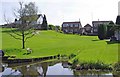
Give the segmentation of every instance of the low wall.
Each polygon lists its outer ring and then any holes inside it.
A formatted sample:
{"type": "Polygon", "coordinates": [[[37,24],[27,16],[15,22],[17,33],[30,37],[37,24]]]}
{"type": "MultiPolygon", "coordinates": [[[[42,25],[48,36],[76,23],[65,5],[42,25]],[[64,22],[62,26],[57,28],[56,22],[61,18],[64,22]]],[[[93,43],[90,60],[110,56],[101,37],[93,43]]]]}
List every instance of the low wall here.
{"type": "Polygon", "coordinates": [[[35,58],[23,59],[8,59],[8,57],[4,57],[2,58],[2,62],[10,64],[15,63],[23,63],[27,62],[25,63],[29,62],[33,62],[46,60],[58,58],[58,60],[60,56],[58,55],[54,55],[56,56],[51,56],[41,57],[35,58]]]}

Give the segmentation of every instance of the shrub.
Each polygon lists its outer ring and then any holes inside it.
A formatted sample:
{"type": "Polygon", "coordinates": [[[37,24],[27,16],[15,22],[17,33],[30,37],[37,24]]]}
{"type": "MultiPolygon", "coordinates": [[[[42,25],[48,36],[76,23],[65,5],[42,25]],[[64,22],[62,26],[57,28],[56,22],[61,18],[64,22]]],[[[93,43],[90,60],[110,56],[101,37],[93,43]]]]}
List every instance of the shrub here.
{"type": "Polygon", "coordinates": [[[76,55],[72,53],[69,55],[69,58],[74,58],[76,55]]]}
{"type": "Polygon", "coordinates": [[[62,57],[66,57],[68,56],[64,54],[62,55],[60,56],[62,57]]]}
{"type": "Polygon", "coordinates": [[[107,64],[104,64],[104,63],[100,61],[94,62],[81,62],[79,65],[81,66],[79,68],[77,67],[78,62],[78,59],[74,59],[73,62],[72,68],[76,68],[76,67],[78,68],[76,69],[85,70],[91,69],[92,71],[93,69],[98,70],[107,70],[111,71],[112,69],[111,65],[107,64]]]}
{"type": "Polygon", "coordinates": [[[79,61],[76,57],[73,61],[73,64],[78,64],[79,61]]]}
{"type": "Polygon", "coordinates": [[[113,65],[114,72],[115,71],[120,71],[120,62],[116,63],[113,65]]]}
{"type": "Polygon", "coordinates": [[[72,61],[73,65],[72,63],[72,68],[75,69],[77,64],[78,64],[79,60],[76,58],[72,61]]]}

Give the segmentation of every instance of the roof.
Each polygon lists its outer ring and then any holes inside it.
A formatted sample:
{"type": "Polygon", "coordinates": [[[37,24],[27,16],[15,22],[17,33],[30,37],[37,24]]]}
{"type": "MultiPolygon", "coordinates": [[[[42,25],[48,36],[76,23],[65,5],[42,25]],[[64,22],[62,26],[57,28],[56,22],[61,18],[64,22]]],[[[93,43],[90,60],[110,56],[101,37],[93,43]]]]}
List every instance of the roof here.
{"type": "Polygon", "coordinates": [[[81,22],[79,21],[75,21],[77,22],[63,22],[63,24],[74,24],[76,23],[79,24],[77,23],[81,24],[81,22]]]}
{"type": "Polygon", "coordinates": [[[89,24],[87,24],[83,27],[93,27],[89,24]]]}
{"type": "Polygon", "coordinates": [[[104,22],[103,23],[111,22],[113,21],[92,21],[92,23],[104,22]]]}

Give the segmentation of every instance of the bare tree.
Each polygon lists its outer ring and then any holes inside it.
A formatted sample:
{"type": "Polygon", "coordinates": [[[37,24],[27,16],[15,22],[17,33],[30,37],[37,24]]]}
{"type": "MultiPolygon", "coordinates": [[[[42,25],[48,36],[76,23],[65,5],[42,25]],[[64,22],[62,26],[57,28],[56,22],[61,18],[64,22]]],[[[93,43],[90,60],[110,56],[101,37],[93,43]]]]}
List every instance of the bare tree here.
{"type": "Polygon", "coordinates": [[[16,39],[23,41],[22,42],[22,47],[24,50],[25,46],[25,43],[27,39],[33,37],[35,34],[35,29],[34,28],[37,22],[37,20],[40,16],[41,15],[37,15],[38,9],[35,4],[36,3],[31,2],[27,4],[23,4],[23,2],[19,2],[20,8],[15,11],[14,12],[15,18],[16,16],[15,22],[11,24],[7,22],[9,21],[5,19],[8,25],[11,29],[11,32],[9,32],[10,35],[16,39]]]}

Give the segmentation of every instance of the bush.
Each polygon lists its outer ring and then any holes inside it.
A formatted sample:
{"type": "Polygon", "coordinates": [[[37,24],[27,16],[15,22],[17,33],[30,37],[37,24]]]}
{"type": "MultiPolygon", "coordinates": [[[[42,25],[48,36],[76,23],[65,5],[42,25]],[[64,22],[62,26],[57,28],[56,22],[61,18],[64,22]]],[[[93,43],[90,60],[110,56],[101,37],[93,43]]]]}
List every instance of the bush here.
{"type": "Polygon", "coordinates": [[[75,69],[77,64],[78,64],[79,60],[76,58],[72,61],[73,65],[72,63],[72,68],[75,69]]]}
{"type": "Polygon", "coordinates": [[[114,72],[115,71],[120,71],[120,62],[116,63],[113,65],[114,72]]]}
{"type": "Polygon", "coordinates": [[[66,57],[68,56],[64,54],[62,55],[60,56],[62,57],[66,57]]]}
{"type": "Polygon", "coordinates": [[[111,65],[105,64],[104,63],[100,61],[94,62],[82,62],[78,65],[80,65],[79,69],[77,66],[78,62],[78,59],[74,59],[73,62],[72,68],[74,69],[75,68],[82,70],[86,70],[90,69],[91,70],[95,69],[96,70],[107,70],[111,71],[112,69],[111,65]]]}
{"type": "Polygon", "coordinates": [[[55,26],[51,24],[49,24],[48,27],[49,30],[55,30],[55,26]]]}
{"type": "Polygon", "coordinates": [[[74,58],[76,55],[72,53],[72,54],[69,55],[69,58],[74,58]]]}
{"type": "Polygon", "coordinates": [[[79,61],[76,57],[73,61],[73,64],[78,64],[79,61]]]}

